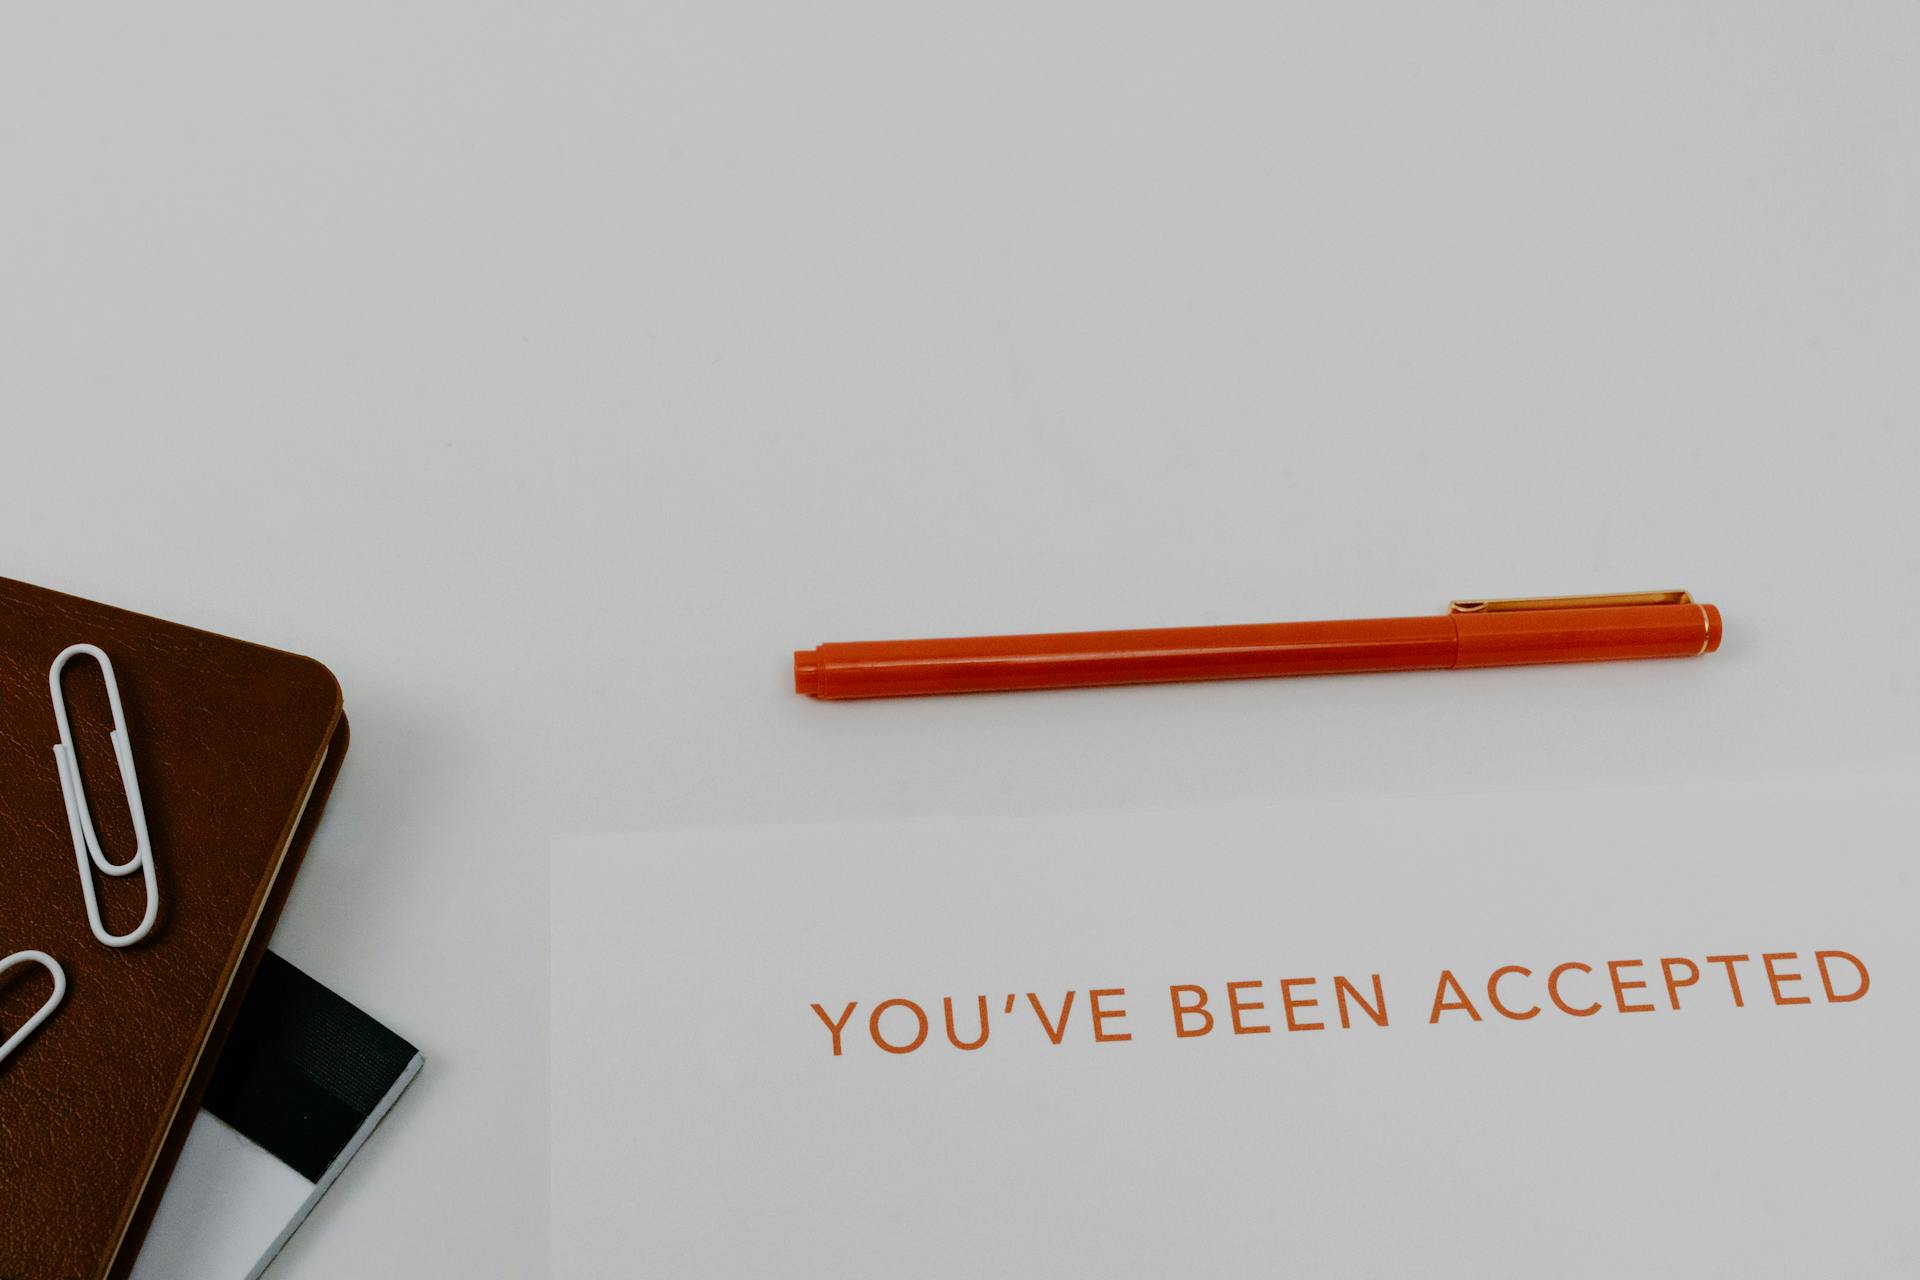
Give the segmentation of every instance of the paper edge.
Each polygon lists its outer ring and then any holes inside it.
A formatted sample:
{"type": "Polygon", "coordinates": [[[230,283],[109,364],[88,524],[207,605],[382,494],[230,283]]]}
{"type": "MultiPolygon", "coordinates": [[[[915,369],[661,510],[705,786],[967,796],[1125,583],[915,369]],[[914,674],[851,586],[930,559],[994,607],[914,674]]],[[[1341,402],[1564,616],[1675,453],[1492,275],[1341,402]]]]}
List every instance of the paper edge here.
{"type": "Polygon", "coordinates": [[[310,1194],[247,1274],[244,1280],[258,1280],[278,1256],[380,1123],[424,1067],[424,1055],[417,1050],[390,1088],[314,1186],[310,1194]]]}

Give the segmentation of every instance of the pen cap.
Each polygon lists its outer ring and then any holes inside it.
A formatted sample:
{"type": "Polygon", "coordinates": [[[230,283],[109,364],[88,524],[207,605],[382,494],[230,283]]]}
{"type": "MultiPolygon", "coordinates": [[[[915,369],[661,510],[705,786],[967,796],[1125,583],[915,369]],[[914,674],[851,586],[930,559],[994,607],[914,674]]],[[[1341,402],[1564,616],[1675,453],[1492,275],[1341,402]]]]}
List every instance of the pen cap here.
{"type": "Polygon", "coordinates": [[[1457,668],[1532,664],[1696,656],[1717,650],[1723,631],[1719,611],[1712,605],[1695,603],[1683,593],[1667,593],[1652,603],[1612,604],[1519,607],[1522,602],[1481,602],[1456,606],[1452,615],[1459,638],[1457,668]]]}

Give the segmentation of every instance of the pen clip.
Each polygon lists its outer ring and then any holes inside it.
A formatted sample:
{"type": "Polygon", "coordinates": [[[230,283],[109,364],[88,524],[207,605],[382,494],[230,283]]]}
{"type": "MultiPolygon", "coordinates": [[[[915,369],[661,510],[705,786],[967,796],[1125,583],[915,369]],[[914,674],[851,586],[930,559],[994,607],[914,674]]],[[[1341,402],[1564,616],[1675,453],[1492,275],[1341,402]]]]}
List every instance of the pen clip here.
{"type": "Polygon", "coordinates": [[[1457,600],[1450,602],[1448,613],[1455,614],[1506,612],[1657,605],[1693,604],[1690,592],[1682,590],[1671,590],[1605,595],[1457,600]]]}

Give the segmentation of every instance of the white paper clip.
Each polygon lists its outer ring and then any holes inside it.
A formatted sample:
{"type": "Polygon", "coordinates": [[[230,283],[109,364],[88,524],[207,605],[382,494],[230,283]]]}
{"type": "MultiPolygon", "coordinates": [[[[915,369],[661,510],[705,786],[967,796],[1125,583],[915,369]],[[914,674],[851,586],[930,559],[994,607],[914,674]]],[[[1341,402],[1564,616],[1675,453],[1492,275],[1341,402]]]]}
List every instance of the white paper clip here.
{"type": "Polygon", "coordinates": [[[140,942],[150,931],[156,921],[159,903],[152,848],[115,673],[107,654],[92,644],[75,644],[62,651],[54,660],[48,676],[60,739],[54,750],[90,925],[97,940],[116,949],[140,942]],[[89,811],[60,682],[62,670],[70,660],[79,655],[92,656],[100,665],[110,703],[113,725],[111,735],[137,845],[133,856],[124,863],[110,863],[102,850],[89,811]],[[128,934],[111,934],[103,923],[89,861],[101,874],[118,877],[141,871],[144,881],[147,904],[143,921],[128,934]]]}
{"type": "Polygon", "coordinates": [[[53,992],[34,1014],[16,1031],[0,1045],[0,1064],[4,1062],[60,1005],[66,992],[66,979],[63,969],[51,956],[36,950],[24,950],[0,959],[0,976],[19,965],[29,963],[38,963],[47,969],[52,976],[54,984],[53,992]]]}

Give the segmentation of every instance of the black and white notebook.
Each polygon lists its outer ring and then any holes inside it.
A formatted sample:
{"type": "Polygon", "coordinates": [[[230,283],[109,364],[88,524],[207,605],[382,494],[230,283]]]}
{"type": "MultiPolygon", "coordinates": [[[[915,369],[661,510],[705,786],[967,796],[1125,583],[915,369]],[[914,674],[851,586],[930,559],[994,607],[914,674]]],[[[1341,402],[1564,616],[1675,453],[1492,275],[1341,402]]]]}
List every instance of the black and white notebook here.
{"type": "Polygon", "coordinates": [[[131,1280],[257,1280],[422,1068],[423,1058],[413,1045],[323,985],[269,951],[250,989],[133,1271],[131,1280]]]}

